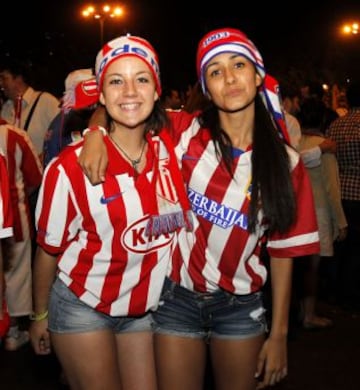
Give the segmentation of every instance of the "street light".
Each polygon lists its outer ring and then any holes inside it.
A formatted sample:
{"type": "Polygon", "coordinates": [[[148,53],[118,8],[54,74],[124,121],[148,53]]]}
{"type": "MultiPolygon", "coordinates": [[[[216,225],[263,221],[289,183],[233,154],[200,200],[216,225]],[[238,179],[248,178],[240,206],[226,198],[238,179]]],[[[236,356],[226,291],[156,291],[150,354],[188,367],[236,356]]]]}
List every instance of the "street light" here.
{"type": "Polygon", "coordinates": [[[351,34],[355,35],[359,33],[359,24],[356,22],[349,24],[345,24],[342,28],[343,33],[347,35],[351,34]]]}
{"type": "Polygon", "coordinates": [[[347,80],[357,76],[358,72],[358,66],[360,59],[359,42],[360,30],[359,32],[360,25],[359,21],[355,20],[349,20],[339,26],[340,33],[337,48],[337,67],[344,70],[342,79],[347,80]]]}
{"type": "Polygon", "coordinates": [[[102,48],[104,41],[104,24],[107,19],[112,18],[118,18],[122,16],[124,12],[123,8],[118,5],[110,4],[103,4],[98,6],[92,5],[88,6],[82,10],[82,16],[85,18],[91,18],[95,19],[99,21],[100,31],[100,43],[102,48]]]}

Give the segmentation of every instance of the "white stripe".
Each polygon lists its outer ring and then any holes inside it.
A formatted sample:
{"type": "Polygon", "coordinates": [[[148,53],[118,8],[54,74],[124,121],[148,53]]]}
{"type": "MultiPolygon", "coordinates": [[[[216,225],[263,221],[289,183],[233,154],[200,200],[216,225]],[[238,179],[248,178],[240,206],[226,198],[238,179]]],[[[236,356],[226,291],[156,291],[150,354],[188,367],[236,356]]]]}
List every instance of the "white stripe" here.
{"type": "Polygon", "coordinates": [[[310,244],[315,243],[319,241],[319,237],[318,232],[311,232],[313,233],[309,233],[291,237],[287,238],[289,239],[273,240],[269,240],[268,243],[268,247],[270,247],[276,249],[280,249],[284,248],[295,247],[310,244]]]}
{"type": "Polygon", "coordinates": [[[215,47],[207,52],[202,59],[200,65],[200,69],[202,73],[203,67],[215,56],[221,53],[228,52],[232,52],[244,55],[247,58],[255,64],[261,76],[264,77],[265,73],[262,60],[258,57],[254,57],[253,50],[248,49],[245,44],[222,44],[215,47]]]}
{"type": "Polygon", "coordinates": [[[266,91],[266,92],[270,102],[274,111],[282,116],[283,116],[282,108],[281,107],[279,98],[277,94],[272,91],[271,92],[268,88],[266,91]]]}
{"type": "Polygon", "coordinates": [[[4,238],[9,237],[13,235],[13,228],[11,227],[7,228],[0,229],[0,238],[4,238]]]}
{"type": "MultiPolygon", "coordinates": [[[[53,194],[51,201],[51,205],[48,220],[48,224],[46,228],[47,234],[44,241],[51,246],[60,247],[61,245],[62,234],[64,231],[66,223],[68,204],[68,203],[64,201],[68,199],[67,195],[69,194],[70,190],[70,184],[67,176],[62,166],[57,166],[60,173],[54,189],[53,194]]],[[[43,202],[48,202],[49,200],[43,199],[43,193],[41,193],[41,202],[38,202],[41,206],[43,202]]]]}

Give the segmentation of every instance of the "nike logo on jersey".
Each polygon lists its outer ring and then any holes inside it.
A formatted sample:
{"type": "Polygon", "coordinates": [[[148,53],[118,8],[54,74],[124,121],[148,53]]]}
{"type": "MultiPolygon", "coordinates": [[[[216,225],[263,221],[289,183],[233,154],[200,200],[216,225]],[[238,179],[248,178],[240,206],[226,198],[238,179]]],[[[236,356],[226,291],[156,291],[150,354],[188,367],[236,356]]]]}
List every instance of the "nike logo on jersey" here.
{"type": "Polygon", "coordinates": [[[121,192],[110,196],[109,197],[101,196],[100,201],[101,204],[107,204],[113,201],[122,196],[123,192],[121,192]]]}

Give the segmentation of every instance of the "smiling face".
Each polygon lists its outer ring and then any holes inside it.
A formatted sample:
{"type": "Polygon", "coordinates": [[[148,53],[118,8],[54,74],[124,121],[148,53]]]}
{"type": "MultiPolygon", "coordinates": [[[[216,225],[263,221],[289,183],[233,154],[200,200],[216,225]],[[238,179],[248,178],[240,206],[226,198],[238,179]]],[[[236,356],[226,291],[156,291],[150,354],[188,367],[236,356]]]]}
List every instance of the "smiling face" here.
{"type": "Polygon", "coordinates": [[[144,125],[153,110],[155,102],[159,97],[156,88],[155,80],[149,67],[144,61],[134,56],[123,56],[113,61],[108,67],[104,76],[100,98],[100,102],[105,105],[109,115],[118,125],[132,129],[144,125]]]}
{"type": "Polygon", "coordinates": [[[257,92],[257,88],[261,85],[262,81],[261,77],[257,72],[252,62],[245,57],[241,55],[233,53],[222,53],[212,58],[207,65],[204,73],[206,86],[208,94],[216,106],[224,111],[232,112],[243,109],[253,103],[257,92]]]}

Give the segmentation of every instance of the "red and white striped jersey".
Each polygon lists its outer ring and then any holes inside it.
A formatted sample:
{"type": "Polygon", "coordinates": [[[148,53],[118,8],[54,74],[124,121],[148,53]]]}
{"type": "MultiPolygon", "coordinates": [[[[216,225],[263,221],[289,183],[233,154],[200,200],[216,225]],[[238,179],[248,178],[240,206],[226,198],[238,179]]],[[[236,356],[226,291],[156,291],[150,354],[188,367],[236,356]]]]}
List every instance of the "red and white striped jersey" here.
{"type": "Polygon", "coordinates": [[[41,163],[36,151],[26,131],[20,129],[8,124],[0,124],[0,146],[4,153],[7,163],[10,187],[10,198],[12,207],[14,226],[14,236],[16,241],[22,241],[31,237],[33,233],[28,201],[28,190],[36,188],[41,184],[42,175],[43,171],[41,163]]]}
{"type": "Polygon", "coordinates": [[[203,292],[210,292],[220,288],[235,294],[248,294],[261,288],[265,283],[267,276],[267,270],[260,256],[262,244],[266,244],[270,256],[284,258],[307,255],[319,252],[319,238],[310,182],[303,164],[295,151],[287,146],[292,168],[292,178],[297,200],[298,209],[296,222],[286,234],[273,234],[265,238],[266,227],[262,210],[258,214],[259,225],[255,234],[249,234],[247,230],[247,213],[251,192],[251,149],[244,152],[236,151],[237,167],[232,181],[216,157],[215,149],[209,131],[201,127],[196,119],[185,112],[170,114],[173,124],[177,155],[186,185],[194,216],[194,232],[180,231],[178,238],[178,245],[175,250],[169,275],[174,281],[191,290],[203,292]]]}
{"type": "Polygon", "coordinates": [[[154,159],[152,153],[153,148],[149,146],[147,154],[147,164],[143,172],[135,176],[133,167],[121,156],[110,140],[105,138],[109,159],[109,164],[104,183],[93,186],[86,177],[77,161],[83,141],[69,145],[45,169],[44,178],[40,190],[36,212],[38,233],[37,242],[47,251],[54,254],[60,253],[58,260],[59,277],[82,301],[97,310],[113,316],[139,315],[157,307],[159,298],[175,241],[175,233],[147,237],[144,233],[150,212],[154,210],[154,184],[152,180],[154,159]]]}
{"type": "Polygon", "coordinates": [[[10,194],[9,181],[7,169],[6,164],[6,160],[2,153],[0,156],[0,239],[12,236],[13,234],[13,219],[11,206],[10,199],[10,194]]]}

